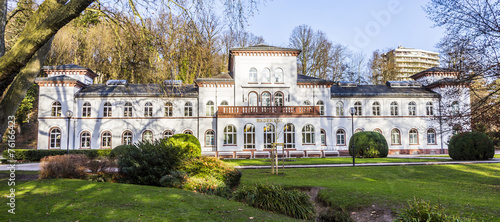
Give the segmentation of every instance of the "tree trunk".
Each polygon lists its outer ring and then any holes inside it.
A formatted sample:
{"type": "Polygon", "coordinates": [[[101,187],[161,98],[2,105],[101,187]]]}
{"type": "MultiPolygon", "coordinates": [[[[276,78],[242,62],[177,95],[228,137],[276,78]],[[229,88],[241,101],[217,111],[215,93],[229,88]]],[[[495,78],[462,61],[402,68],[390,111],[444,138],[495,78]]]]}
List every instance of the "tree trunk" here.
{"type": "Polygon", "coordinates": [[[13,78],[26,64],[36,52],[56,34],[58,30],[75,18],[94,1],[92,0],[72,0],[64,5],[64,2],[55,0],[45,0],[40,7],[31,18],[13,46],[4,56],[0,57],[0,94],[3,94],[8,85],[12,82],[13,78]]]}
{"type": "Polygon", "coordinates": [[[5,29],[7,17],[7,0],[0,0],[0,57],[2,57],[5,53],[5,29]]]}
{"type": "Polygon", "coordinates": [[[51,39],[41,48],[40,48],[16,77],[12,83],[8,88],[5,93],[4,97],[0,103],[0,135],[3,135],[8,126],[8,117],[14,115],[21,102],[24,98],[28,89],[30,88],[43,65],[43,64],[50,49],[52,41],[51,39]]]}

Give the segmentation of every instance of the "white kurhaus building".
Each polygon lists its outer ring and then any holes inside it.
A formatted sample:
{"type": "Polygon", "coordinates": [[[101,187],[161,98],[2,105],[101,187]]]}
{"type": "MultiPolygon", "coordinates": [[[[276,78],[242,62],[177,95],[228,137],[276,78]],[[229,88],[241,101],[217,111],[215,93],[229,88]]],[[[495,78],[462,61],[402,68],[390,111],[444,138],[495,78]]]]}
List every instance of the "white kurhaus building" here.
{"type": "Polygon", "coordinates": [[[114,80],[103,84],[93,84],[93,79],[97,76],[92,70],[72,64],[53,67],[43,67],[47,77],[37,78],[36,82],[40,85],[39,112],[38,149],[68,149],[98,149],[109,149],[122,144],[129,144],[145,139],[156,139],[181,133],[189,133],[197,137],[202,145],[202,154],[223,157],[267,157],[272,143],[283,143],[286,156],[315,156],[346,155],[348,142],[353,131],[376,131],[384,135],[388,142],[391,154],[447,153],[446,143],[453,131],[440,120],[444,110],[469,110],[470,104],[468,86],[455,83],[456,74],[436,67],[411,76],[417,81],[407,82],[389,82],[385,85],[360,85],[344,82],[335,83],[330,81],[297,74],[297,56],[300,50],[259,45],[251,47],[232,49],[230,53],[229,74],[222,74],[209,78],[196,79],[195,84],[183,84],[176,81],[166,81],[162,84],[129,84],[125,81],[114,80]],[[446,91],[462,88],[458,97],[446,98],[446,91]],[[351,117],[349,111],[352,106],[355,112],[351,117]]]}

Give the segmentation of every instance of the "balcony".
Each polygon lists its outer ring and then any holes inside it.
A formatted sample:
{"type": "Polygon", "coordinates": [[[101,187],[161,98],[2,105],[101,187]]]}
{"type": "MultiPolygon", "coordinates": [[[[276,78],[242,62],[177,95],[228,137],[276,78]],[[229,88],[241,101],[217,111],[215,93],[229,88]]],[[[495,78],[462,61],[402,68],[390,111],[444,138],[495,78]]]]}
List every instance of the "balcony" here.
{"type": "Polygon", "coordinates": [[[219,106],[217,115],[220,117],[233,117],[256,116],[263,116],[261,117],[270,116],[320,116],[319,106],[219,106]]]}

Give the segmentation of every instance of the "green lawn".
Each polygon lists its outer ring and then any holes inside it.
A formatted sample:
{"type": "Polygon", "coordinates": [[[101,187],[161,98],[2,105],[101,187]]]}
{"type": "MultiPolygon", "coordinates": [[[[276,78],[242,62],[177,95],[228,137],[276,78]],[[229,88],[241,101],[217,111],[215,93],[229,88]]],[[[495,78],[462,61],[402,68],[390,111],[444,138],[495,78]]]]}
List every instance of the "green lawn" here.
{"type": "MultiPolygon", "coordinates": [[[[227,200],[216,196],[206,195],[178,189],[124,184],[91,182],[80,180],[59,179],[57,180],[39,180],[27,182],[20,181],[16,185],[16,215],[7,213],[8,207],[6,197],[0,207],[0,222],[9,220],[16,221],[202,221],[248,221],[250,217],[254,217],[254,221],[294,221],[294,219],[283,215],[271,213],[253,208],[237,202],[227,200]]],[[[8,193],[7,179],[1,179],[0,184],[0,194],[5,197],[8,193]]]]}
{"type": "Polygon", "coordinates": [[[349,210],[353,210],[374,205],[394,208],[399,208],[415,197],[430,201],[435,204],[441,203],[453,213],[486,221],[500,221],[500,163],[490,164],[446,165],[420,166],[363,167],[316,168],[286,169],[284,176],[270,175],[270,169],[260,170],[243,170],[242,185],[250,185],[258,182],[283,185],[289,187],[325,187],[318,194],[333,205],[342,207],[349,210]]]}
{"type": "MultiPolygon", "coordinates": [[[[352,158],[348,157],[336,157],[334,158],[289,158],[285,160],[285,165],[293,165],[326,164],[352,164],[352,158]]],[[[409,162],[433,162],[450,161],[445,159],[415,158],[356,158],[356,163],[386,163],[409,162]]],[[[270,159],[227,159],[223,161],[236,166],[253,166],[270,165],[270,159]]],[[[282,164],[281,159],[279,164],[282,164]]]]}

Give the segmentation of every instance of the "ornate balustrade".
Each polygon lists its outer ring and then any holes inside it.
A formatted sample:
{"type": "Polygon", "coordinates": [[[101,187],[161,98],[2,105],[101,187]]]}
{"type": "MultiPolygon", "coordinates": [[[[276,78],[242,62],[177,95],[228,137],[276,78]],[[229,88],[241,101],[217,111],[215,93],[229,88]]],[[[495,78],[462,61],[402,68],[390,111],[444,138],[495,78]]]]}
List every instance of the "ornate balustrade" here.
{"type": "Polygon", "coordinates": [[[320,114],[319,110],[319,106],[219,106],[218,109],[218,116],[233,116],[238,117],[236,116],[252,115],[250,116],[259,115],[265,116],[284,115],[307,115],[312,116],[310,115],[315,115],[319,116],[320,114]]]}

